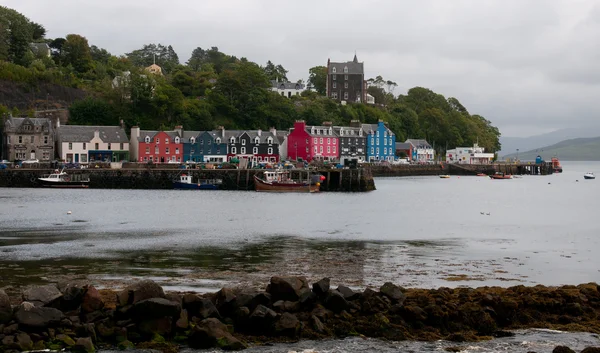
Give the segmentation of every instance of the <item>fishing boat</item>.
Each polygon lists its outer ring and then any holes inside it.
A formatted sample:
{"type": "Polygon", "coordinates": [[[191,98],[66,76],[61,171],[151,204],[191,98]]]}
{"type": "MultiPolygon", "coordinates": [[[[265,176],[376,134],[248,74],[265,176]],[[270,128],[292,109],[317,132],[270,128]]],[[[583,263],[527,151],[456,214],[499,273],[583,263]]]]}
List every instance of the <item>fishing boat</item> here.
{"type": "Polygon", "coordinates": [[[181,189],[204,190],[217,190],[222,183],[222,179],[199,179],[198,182],[193,182],[193,175],[181,174],[178,180],[173,180],[173,189],[181,189]]]}
{"type": "Polygon", "coordinates": [[[438,177],[445,179],[451,178],[450,177],[450,175],[441,175],[438,177]]]}
{"type": "Polygon", "coordinates": [[[563,171],[563,169],[557,157],[553,157],[551,160],[552,165],[553,173],[562,173],[563,171]]]}
{"type": "Polygon", "coordinates": [[[326,178],[320,175],[314,175],[308,180],[296,180],[291,178],[289,171],[281,170],[276,170],[274,171],[264,171],[261,178],[260,176],[254,174],[255,188],[257,192],[290,192],[311,193],[318,192],[320,187],[320,182],[326,178]]]}
{"type": "Polygon", "coordinates": [[[595,179],[595,175],[591,172],[589,172],[584,174],[584,179],[592,180],[595,179]]]}
{"type": "Polygon", "coordinates": [[[87,176],[77,174],[72,176],[67,173],[63,170],[56,169],[53,173],[41,177],[37,179],[42,187],[63,188],[89,188],[89,177],[87,176]]]}
{"type": "Polygon", "coordinates": [[[495,174],[491,175],[490,176],[491,179],[496,179],[500,180],[505,179],[513,179],[513,176],[510,174],[506,174],[502,172],[496,172],[495,174]]]}

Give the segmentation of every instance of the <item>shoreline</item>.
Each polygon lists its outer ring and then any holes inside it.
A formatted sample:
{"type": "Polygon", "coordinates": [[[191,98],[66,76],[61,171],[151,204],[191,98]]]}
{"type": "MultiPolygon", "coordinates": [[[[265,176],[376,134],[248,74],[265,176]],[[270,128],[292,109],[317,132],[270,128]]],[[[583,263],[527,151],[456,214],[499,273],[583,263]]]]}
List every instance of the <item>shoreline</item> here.
{"type": "Polygon", "coordinates": [[[423,341],[447,340],[458,343],[479,341],[512,335],[510,330],[540,328],[600,334],[600,286],[595,283],[554,287],[536,286],[418,289],[406,289],[388,282],[376,290],[355,291],[343,285],[333,289],[328,278],[309,284],[305,277],[272,277],[265,290],[258,290],[252,287],[224,288],[217,292],[204,294],[165,292],[157,283],[147,280],[134,283],[120,291],[109,289],[98,290],[92,285],[55,285],[33,286],[23,291],[20,298],[11,292],[11,298],[0,289],[0,352],[39,349],[67,349],[90,352],[100,349],[151,348],[173,353],[184,347],[238,349],[274,343],[343,338],[353,336],[398,341],[410,340],[423,341]]]}

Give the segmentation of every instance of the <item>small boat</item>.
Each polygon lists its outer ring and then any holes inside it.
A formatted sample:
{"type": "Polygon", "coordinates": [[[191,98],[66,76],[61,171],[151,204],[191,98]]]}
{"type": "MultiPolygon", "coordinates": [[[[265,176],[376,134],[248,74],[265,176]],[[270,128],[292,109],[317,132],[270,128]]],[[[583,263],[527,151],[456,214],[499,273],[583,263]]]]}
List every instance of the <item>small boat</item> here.
{"type": "Polygon", "coordinates": [[[557,157],[553,157],[551,160],[553,171],[553,173],[562,173],[563,171],[563,169],[557,157]]]}
{"type": "Polygon", "coordinates": [[[591,172],[589,172],[584,174],[584,179],[592,180],[595,179],[595,175],[591,172]]]}
{"type": "Polygon", "coordinates": [[[304,192],[311,193],[318,192],[320,187],[320,182],[324,180],[325,176],[313,175],[310,180],[295,180],[290,177],[290,171],[278,170],[275,171],[266,171],[262,173],[262,178],[254,174],[255,188],[257,192],[304,192]]]}
{"type": "Polygon", "coordinates": [[[487,177],[488,175],[484,173],[479,173],[475,176],[482,177],[487,177]]]}
{"type": "Polygon", "coordinates": [[[510,174],[506,174],[502,172],[496,172],[495,174],[491,175],[490,176],[491,179],[500,179],[498,180],[507,179],[513,179],[513,176],[510,174]]]}
{"type": "Polygon", "coordinates": [[[441,175],[438,177],[445,179],[450,178],[450,175],[441,175]]]}
{"type": "Polygon", "coordinates": [[[179,180],[173,180],[173,189],[182,189],[205,190],[217,190],[222,183],[222,179],[201,179],[196,183],[193,182],[193,175],[182,174],[179,176],[179,180]]]}
{"type": "Polygon", "coordinates": [[[89,188],[89,177],[82,175],[78,174],[71,176],[64,172],[64,169],[60,171],[57,168],[53,173],[49,174],[37,179],[42,187],[65,188],[89,188]]]}

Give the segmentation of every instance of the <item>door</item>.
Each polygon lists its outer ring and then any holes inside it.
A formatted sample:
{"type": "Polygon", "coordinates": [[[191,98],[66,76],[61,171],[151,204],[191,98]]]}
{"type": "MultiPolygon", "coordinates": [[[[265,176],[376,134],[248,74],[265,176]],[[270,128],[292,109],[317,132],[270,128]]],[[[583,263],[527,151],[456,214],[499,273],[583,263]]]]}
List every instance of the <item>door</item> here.
{"type": "Polygon", "coordinates": [[[79,163],[79,154],[75,154],[74,156],[75,158],[75,162],[74,160],[75,163],[79,163]]]}
{"type": "Polygon", "coordinates": [[[32,160],[36,159],[35,152],[33,149],[30,153],[30,160],[32,160]]]}

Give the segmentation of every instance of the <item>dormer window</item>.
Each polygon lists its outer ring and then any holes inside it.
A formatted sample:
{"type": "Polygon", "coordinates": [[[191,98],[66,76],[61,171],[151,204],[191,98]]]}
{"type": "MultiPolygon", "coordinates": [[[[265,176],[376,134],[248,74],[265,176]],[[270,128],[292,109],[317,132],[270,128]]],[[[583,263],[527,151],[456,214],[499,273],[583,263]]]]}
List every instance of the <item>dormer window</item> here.
{"type": "Polygon", "coordinates": [[[315,134],[315,130],[313,126],[311,129],[311,134],[315,134]]]}
{"type": "Polygon", "coordinates": [[[179,137],[175,137],[175,142],[177,145],[180,141],[179,137]]]}
{"type": "Polygon", "coordinates": [[[267,140],[268,144],[272,144],[273,143],[273,139],[271,137],[267,138],[267,140]]]}
{"type": "Polygon", "coordinates": [[[221,139],[220,138],[216,138],[215,141],[216,144],[220,144],[221,143],[221,139]]]}
{"type": "Polygon", "coordinates": [[[362,130],[363,129],[359,130],[359,136],[360,136],[364,135],[362,134],[362,130]]]}
{"type": "Polygon", "coordinates": [[[230,143],[233,143],[231,144],[235,143],[235,137],[231,137],[230,139],[230,143]]]}
{"type": "Polygon", "coordinates": [[[332,128],[329,128],[329,135],[332,135],[333,133],[333,132],[332,128]]]}
{"type": "Polygon", "coordinates": [[[387,133],[385,130],[383,135],[385,139],[386,136],[387,138],[387,133]]]}
{"type": "Polygon", "coordinates": [[[255,137],[255,142],[254,140],[255,144],[259,144],[260,142],[260,138],[259,137],[255,137]]]}
{"type": "Polygon", "coordinates": [[[317,135],[320,135],[321,130],[317,129],[316,131],[317,135]]]}
{"type": "Polygon", "coordinates": [[[332,70],[333,73],[336,73],[337,71],[335,65],[332,70]]]}
{"type": "Polygon", "coordinates": [[[148,136],[146,136],[144,141],[146,142],[144,143],[150,143],[150,137],[148,136]]]}
{"type": "Polygon", "coordinates": [[[344,68],[344,73],[348,73],[348,68],[346,65],[344,68]]]}

